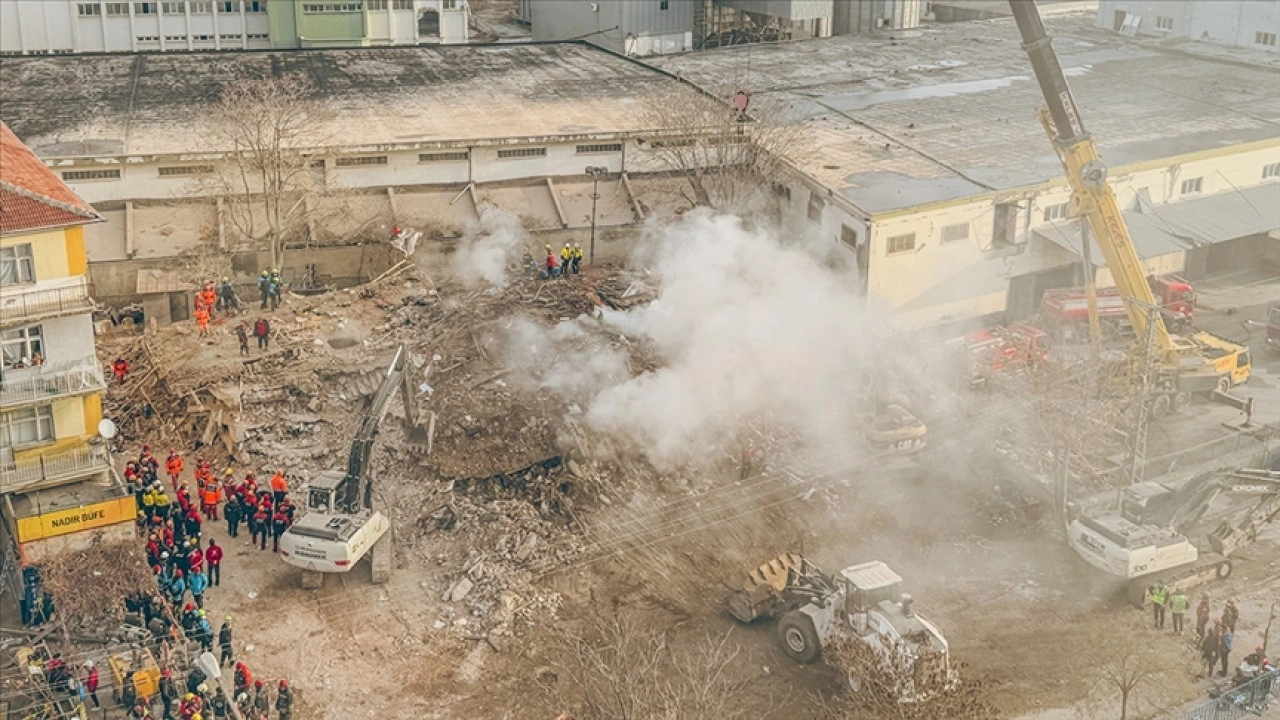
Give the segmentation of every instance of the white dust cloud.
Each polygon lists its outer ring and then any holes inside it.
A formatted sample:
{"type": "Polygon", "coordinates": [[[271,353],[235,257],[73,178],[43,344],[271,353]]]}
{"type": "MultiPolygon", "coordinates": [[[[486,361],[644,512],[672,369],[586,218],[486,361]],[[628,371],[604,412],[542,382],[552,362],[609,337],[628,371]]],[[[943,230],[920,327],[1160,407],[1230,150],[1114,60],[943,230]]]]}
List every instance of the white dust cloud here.
{"type": "Polygon", "coordinates": [[[528,235],[518,217],[510,212],[484,204],[479,210],[480,220],[478,224],[469,228],[462,238],[452,258],[451,271],[468,290],[486,288],[504,289],[508,282],[508,270],[520,260],[528,235]]]}
{"type": "Polygon", "coordinates": [[[851,446],[856,398],[863,388],[864,358],[874,351],[870,320],[853,274],[834,270],[801,248],[783,246],[770,231],[748,228],[736,217],[699,209],[671,225],[651,228],[639,261],[657,277],[661,294],[652,304],[626,312],[604,311],[602,320],[618,333],[651,341],[664,360],[663,367],[603,388],[587,403],[587,422],[595,429],[629,439],[659,468],[698,457],[702,449],[734,434],[746,420],[765,417],[799,431],[816,443],[837,447],[851,446]]]}

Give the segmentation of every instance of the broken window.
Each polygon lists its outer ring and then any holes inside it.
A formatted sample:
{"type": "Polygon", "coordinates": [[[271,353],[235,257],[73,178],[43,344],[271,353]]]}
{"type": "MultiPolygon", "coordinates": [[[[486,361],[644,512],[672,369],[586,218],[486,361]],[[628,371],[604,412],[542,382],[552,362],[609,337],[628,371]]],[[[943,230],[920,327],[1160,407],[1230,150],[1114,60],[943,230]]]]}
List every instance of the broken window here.
{"type": "Polygon", "coordinates": [[[1006,247],[1012,245],[1016,242],[1016,222],[1019,207],[1017,203],[997,203],[994,207],[994,216],[992,242],[994,247],[1006,247]]]}
{"type": "Polygon", "coordinates": [[[821,197],[815,192],[810,192],[807,214],[808,220],[820,223],[822,219],[823,212],[825,207],[825,203],[821,197]]]}

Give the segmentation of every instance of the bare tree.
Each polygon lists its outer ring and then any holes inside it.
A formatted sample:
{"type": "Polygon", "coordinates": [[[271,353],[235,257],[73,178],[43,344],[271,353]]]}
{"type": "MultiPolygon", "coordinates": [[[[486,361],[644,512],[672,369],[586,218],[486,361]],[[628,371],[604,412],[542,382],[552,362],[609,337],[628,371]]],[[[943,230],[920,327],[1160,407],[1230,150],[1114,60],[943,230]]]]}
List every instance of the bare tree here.
{"type": "Polygon", "coordinates": [[[285,240],[301,234],[307,220],[307,195],[317,190],[320,184],[312,169],[308,151],[324,143],[316,130],[324,109],[312,99],[313,86],[305,76],[295,74],[276,77],[236,80],[224,86],[218,102],[210,109],[209,123],[215,148],[228,154],[224,161],[216,165],[200,187],[201,193],[222,198],[225,216],[237,232],[252,243],[269,247],[273,266],[281,266],[285,240]]]}
{"type": "Polygon", "coordinates": [[[577,704],[576,720],[681,720],[685,718],[713,718],[731,720],[766,717],[769,712],[757,703],[742,703],[742,694],[751,678],[733,673],[739,652],[729,633],[708,636],[691,645],[672,646],[665,633],[624,613],[601,623],[591,635],[566,637],[556,649],[558,671],[570,679],[572,687],[568,694],[555,687],[553,694],[557,709],[577,704]]]}
{"type": "Polygon", "coordinates": [[[787,122],[786,108],[752,100],[745,113],[735,106],[735,93],[725,88],[715,88],[694,102],[672,102],[667,98],[655,100],[642,111],[642,122],[656,131],[645,140],[646,149],[657,169],[683,179],[681,195],[690,204],[729,210],[742,210],[751,206],[767,186],[767,182],[781,171],[788,159],[794,160],[801,149],[802,125],[787,122]]]}
{"type": "Polygon", "coordinates": [[[1112,629],[1096,637],[1093,645],[1094,657],[1087,659],[1082,666],[1087,668],[1096,692],[1110,695],[1118,705],[1116,709],[1118,720],[1127,720],[1141,702],[1157,707],[1170,699],[1177,698],[1179,688],[1175,688],[1171,678],[1182,678],[1185,685],[1186,679],[1182,669],[1181,653],[1174,643],[1167,642],[1167,638],[1152,638],[1149,633],[1136,627],[1117,631],[1112,629]]]}
{"type": "Polygon", "coordinates": [[[821,702],[826,720],[894,719],[899,720],[994,720],[1000,716],[994,706],[987,700],[988,688],[984,681],[966,676],[962,668],[956,667],[958,679],[948,678],[946,674],[927,671],[934,665],[924,656],[912,663],[892,660],[873,649],[859,638],[841,638],[824,649],[824,657],[848,682],[848,689],[821,702]]]}

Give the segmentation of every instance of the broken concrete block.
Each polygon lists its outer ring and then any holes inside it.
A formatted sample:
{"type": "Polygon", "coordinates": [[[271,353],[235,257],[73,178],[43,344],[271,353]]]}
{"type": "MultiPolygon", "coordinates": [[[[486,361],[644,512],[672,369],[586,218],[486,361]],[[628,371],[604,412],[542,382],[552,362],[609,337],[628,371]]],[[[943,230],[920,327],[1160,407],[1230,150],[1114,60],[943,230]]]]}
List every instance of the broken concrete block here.
{"type": "Polygon", "coordinates": [[[464,577],[457,582],[450,590],[446,599],[450,602],[458,602],[465,598],[474,586],[471,580],[464,577]]]}

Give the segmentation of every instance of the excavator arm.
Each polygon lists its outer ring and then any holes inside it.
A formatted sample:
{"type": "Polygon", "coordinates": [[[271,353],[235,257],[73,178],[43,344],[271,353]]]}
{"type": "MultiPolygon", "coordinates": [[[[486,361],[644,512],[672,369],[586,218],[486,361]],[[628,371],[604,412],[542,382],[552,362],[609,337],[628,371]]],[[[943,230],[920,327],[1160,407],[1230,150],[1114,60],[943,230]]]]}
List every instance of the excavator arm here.
{"type": "Polygon", "coordinates": [[[406,416],[412,424],[415,419],[414,394],[408,383],[408,354],[404,346],[400,345],[389,367],[368,408],[362,416],[349,452],[345,476],[337,489],[337,503],[342,512],[353,514],[360,510],[361,505],[366,508],[371,506],[370,462],[374,440],[381,422],[390,408],[390,399],[397,389],[401,390],[404,400],[406,416]]]}
{"type": "Polygon", "coordinates": [[[1258,502],[1235,522],[1223,521],[1209,536],[1209,543],[1215,552],[1224,556],[1229,556],[1240,548],[1253,542],[1262,527],[1280,515],[1280,472],[1260,470],[1242,470],[1232,473],[1223,491],[1263,495],[1258,502]]]}
{"type": "Polygon", "coordinates": [[[1108,182],[1107,168],[1099,158],[1096,145],[1085,128],[1066,78],[1040,16],[1034,0],[1008,0],[1022,39],[1022,46],[1027,54],[1047,105],[1046,128],[1063,165],[1080,215],[1087,221],[1122,296],[1127,299],[1126,308],[1137,337],[1142,338],[1153,330],[1156,347],[1166,358],[1176,356],[1179,352],[1162,318],[1155,314],[1155,328],[1148,329],[1148,308],[1155,306],[1156,302],[1112,188],[1108,182]]]}

